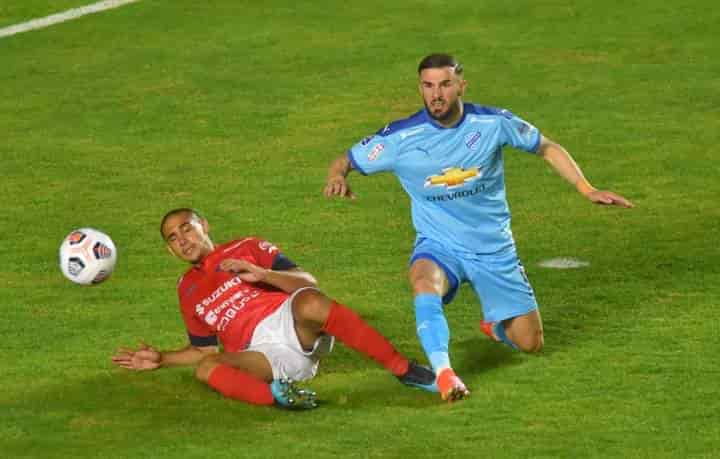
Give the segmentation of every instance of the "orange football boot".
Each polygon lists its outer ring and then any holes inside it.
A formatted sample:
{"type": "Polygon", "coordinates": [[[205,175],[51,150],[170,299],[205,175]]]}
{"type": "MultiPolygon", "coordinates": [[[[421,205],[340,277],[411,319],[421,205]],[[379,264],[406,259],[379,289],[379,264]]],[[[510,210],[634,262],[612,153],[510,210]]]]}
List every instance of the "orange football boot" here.
{"type": "Polygon", "coordinates": [[[464,399],[465,397],[469,396],[470,392],[462,381],[451,368],[446,368],[439,373],[436,380],[438,389],[441,395],[442,399],[451,402],[464,399]]]}
{"type": "Polygon", "coordinates": [[[501,341],[495,334],[493,330],[494,327],[497,322],[486,322],[481,320],[479,326],[481,331],[495,342],[499,342],[501,341]]]}

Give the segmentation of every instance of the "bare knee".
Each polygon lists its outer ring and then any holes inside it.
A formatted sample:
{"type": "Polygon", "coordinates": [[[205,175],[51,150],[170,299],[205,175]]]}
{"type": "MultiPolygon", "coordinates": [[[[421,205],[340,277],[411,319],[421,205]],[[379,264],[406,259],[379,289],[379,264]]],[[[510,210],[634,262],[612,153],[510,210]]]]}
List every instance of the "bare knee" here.
{"type": "Polygon", "coordinates": [[[443,295],[449,290],[449,282],[444,271],[433,262],[427,259],[420,259],[414,262],[408,274],[408,279],[413,289],[415,295],[426,293],[443,295]]]}
{"type": "Polygon", "coordinates": [[[211,373],[219,364],[218,358],[220,354],[213,354],[205,357],[200,361],[196,367],[195,372],[195,377],[199,380],[203,382],[208,382],[211,373]]]}
{"type": "Polygon", "coordinates": [[[527,353],[537,353],[541,351],[543,347],[544,343],[544,338],[542,330],[538,330],[533,333],[529,333],[522,336],[518,337],[513,341],[520,351],[527,353]]]}
{"type": "Polygon", "coordinates": [[[327,321],[330,309],[330,299],[322,293],[316,290],[309,289],[301,292],[295,296],[292,306],[293,314],[295,320],[305,325],[310,325],[314,327],[322,327],[327,321]]]}
{"type": "Polygon", "coordinates": [[[411,277],[410,281],[415,295],[426,293],[441,295],[443,294],[443,288],[439,283],[429,279],[425,278],[420,278],[412,279],[411,277]]]}
{"type": "Polygon", "coordinates": [[[527,314],[513,318],[503,322],[505,326],[505,330],[508,337],[520,351],[528,353],[537,353],[543,348],[544,340],[542,322],[539,311],[535,310],[527,314]]]}

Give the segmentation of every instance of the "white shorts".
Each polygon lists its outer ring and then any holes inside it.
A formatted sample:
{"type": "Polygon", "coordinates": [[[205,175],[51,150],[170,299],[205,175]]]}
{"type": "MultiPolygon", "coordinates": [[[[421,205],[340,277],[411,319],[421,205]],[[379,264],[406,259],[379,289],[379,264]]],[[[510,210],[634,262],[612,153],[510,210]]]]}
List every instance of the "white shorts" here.
{"type": "Polygon", "coordinates": [[[317,290],[311,287],[306,287],[296,291],[274,312],[261,321],[257,326],[253,334],[247,351],[259,352],[266,356],[271,366],[274,379],[289,378],[298,381],[310,379],[316,375],[320,358],[331,351],[334,343],[334,337],[329,335],[323,335],[316,340],[312,350],[308,351],[304,350],[295,331],[292,303],[296,295],[302,291],[310,289],[317,290]]]}

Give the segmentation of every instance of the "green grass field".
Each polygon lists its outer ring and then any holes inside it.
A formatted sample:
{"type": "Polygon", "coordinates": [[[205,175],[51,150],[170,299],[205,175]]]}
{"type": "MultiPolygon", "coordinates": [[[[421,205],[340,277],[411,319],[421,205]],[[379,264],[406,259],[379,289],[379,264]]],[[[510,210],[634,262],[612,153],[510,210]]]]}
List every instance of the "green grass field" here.
{"type": "MultiPolygon", "coordinates": [[[[266,2],[150,0],[40,30],[0,39],[0,215],[0,286],[4,359],[0,365],[0,456],[11,458],[267,458],[271,457],[448,458],[711,458],[720,455],[719,381],[720,223],[717,147],[720,140],[720,14],[713,1],[462,1],[266,2]],[[409,356],[425,360],[415,337],[413,313],[405,272],[413,236],[407,200],[393,176],[352,177],[357,201],[327,201],[321,196],[327,164],[354,141],[419,108],[414,71],[420,58],[432,51],[451,51],[465,62],[469,101],[510,108],[566,147],[595,185],[626,194],[637,206],[630,211],[592,206],[537,158],[506,149],[507,182],[516,241],[541,305],[547,342],[541,356],[523,356],[491,343],[478,332],[479,307],[467,286],[448,309],[454,365],[474,393],[467,401],[448,406],[433,395],[405,388],[375,365],[339,345],[311,385],[325,402],[318,411],[300,413],[253,407],[225,399],[193,379],[189,368],[134,374],[110,366],[114,349],[144,340],[166,350],[186,343],[173,287],[184,266],[167,255],[158,236],[159,219],[170,207],[193,206],[206,213],[218,242],[243,235],[263,235],[318,278],[324,291],[357,309],[409,356]],[[111,234],[121,252],[114,276],[101,286],[80,288],[61,277],[56,251],[65,234],[80,226],[94,226],[111,234]],[[588,268],[562,271],[539,268],[540,260],[567,256],[591,262],[588,268]]],[[[0,2],[0,27],[81,5],[81,1],[0,2]]]]}

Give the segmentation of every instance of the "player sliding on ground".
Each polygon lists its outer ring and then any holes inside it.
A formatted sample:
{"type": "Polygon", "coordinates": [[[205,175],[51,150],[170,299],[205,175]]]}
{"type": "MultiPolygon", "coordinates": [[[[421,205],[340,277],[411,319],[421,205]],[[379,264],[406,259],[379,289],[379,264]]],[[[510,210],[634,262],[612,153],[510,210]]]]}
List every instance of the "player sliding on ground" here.
{"type": "Polygon", "coordinates": [[[177,288],[182,316],[189,336],[189,345],[179,350],[161,352],[146,344],[134,349],[120,349],[111,359],[117,366],[133,370],[152,370],[162,367],[194,365],[196,377],[227,397],[259,405],[276,405],[293,408],[312,408],[316,406],[315,393],[297,388],[293,382],[312,378],[316,374],[320,357],[331,351],[335,337],[349,347],[378,362],[405,384],[437,392],[434,374],[430,369],[410,361],[393,348],[390,342],[349,308],[330,299],[317,289],[315,277],[301,269],[269,242],[255,238],[247,238],[216,246],[210,238],[208,222],[192,209],[184,208],[170,211],[162,218],[161,233],[171,253],[192,265],[179,282],[177,288]],[[225,350],[218,353],[219,341],[225,350]]]}

